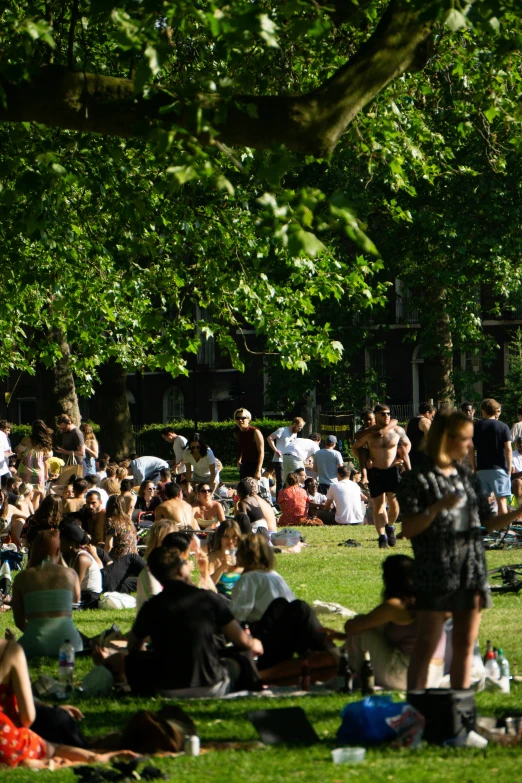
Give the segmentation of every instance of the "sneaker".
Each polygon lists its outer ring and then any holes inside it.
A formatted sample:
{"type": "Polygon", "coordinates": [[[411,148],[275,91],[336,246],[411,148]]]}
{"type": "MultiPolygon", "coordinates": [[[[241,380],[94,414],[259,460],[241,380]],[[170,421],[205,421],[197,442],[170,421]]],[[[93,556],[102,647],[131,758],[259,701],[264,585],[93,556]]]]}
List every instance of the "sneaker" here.
{"type": "Polygon", "coordinates": [[[385,530],[388,541],[389,547],[396,547],[396,542],[395,525],[386,525],[385,530]]]}
{"type": "Polygon", "coordinates": [[[388,545],[388,539],[386,535],[380,535],[378,541],[378,542],[379,549],[385,549],[389,548],[388,545]]]}

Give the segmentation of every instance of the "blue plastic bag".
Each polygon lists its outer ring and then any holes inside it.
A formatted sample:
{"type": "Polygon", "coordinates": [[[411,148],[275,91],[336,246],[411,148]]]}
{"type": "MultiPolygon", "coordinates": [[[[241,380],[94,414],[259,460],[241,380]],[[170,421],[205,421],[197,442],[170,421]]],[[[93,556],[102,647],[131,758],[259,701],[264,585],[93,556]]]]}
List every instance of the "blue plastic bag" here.
{"type": "Polygon", "coordinates": [[[397,737],[397,733],[386,720],[400,718],[405,704],[393,702],[391,696],[369,696],[360,701],[346,705],[341,713],[342,722],[337,734],[337,745],[352,744],[375,744],[385,742],[397,737]]]}

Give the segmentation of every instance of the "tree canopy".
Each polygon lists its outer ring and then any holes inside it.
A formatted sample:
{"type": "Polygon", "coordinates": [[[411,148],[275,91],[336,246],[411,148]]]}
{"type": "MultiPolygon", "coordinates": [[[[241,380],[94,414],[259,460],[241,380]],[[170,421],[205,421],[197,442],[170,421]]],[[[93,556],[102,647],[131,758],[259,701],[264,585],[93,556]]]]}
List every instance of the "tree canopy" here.
{"type": "MultiPolygon", "coordinates": [[[[62,356],[65,339],[74,373],[88,389],[100,363],[114,357],[126,367],[160,367],[175,375],[186,371],[187,356],[212,336],[241,368],[240,348],[275,355],[285,368],[305,370],[310,362],[336,363],[351,335],[333,330],[330,316],[336,302],[351,311],[382,302],[394,265],[382,265],[407,235],[410,249],[428,227],[429,199],[440,199],[445,186],[460,194],[458,175],[475,176],[466,151],[482,131],[500,175],[507,157],[494,141],[500,125],[512,155],[520,154],[519,75],[514,59],[519,51],[521,32],[514,0],[488,0],[461,7],[452,2],[406,0],[317,3],[313,0],[237,2],[228,6],[187,0],[114,4],[103,1],[5,2],[0,35],[0,233],[5,258],[0,317],[4,341],[0,371],[32,368],[38,360],[49,366],[62,356]],[[458,89],[460,105],[452,98],[451,117],[461,111],[460,121],[441,130],[432,124],[452,85],[458,89]],[[393,246],[386,226],[389,219],[401,227],[393,246]],[[423,190],[414,231],[405,231],[423,190]],[[262,345],[250,343],[244,327],[254,328],[262,345]],[[460,159],[456,160],[453,142],[460,136],[460,159]]],[[[403,246],[402,260],[414,258],[403,246]]]]}

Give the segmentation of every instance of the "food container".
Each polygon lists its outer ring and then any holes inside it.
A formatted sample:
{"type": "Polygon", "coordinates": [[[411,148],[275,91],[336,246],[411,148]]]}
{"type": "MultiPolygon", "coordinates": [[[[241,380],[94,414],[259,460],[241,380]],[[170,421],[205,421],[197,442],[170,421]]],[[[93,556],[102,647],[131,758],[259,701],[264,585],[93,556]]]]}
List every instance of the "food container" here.
{"type": "Polygon", "coordinates": [[[346,747],[334,749],[332,752],[333,763],[337,764],[350,763],[358,763],[363,761],[365,757],[365,748],[359,747],[346,747]]]}

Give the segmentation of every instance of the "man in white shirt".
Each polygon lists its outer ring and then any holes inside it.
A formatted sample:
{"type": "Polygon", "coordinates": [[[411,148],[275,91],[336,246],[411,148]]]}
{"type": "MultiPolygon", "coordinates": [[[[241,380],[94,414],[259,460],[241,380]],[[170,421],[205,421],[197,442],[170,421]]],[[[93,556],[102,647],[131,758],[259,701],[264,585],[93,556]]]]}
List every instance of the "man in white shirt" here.
{"type": "MultiPolygon", "coordinates": [[[[324,511],[327,512],[335,502],[335,523],[344,525],[351,524],[359,524],[363,522],[364,516],[363,508],[361,500],[361,492],[359,486],[354,482],[350,480],[350,470],[344,466],[340,466],[337,470],[337,482],[331,484],[327,493],[327,498],[324,511]]],[[[327,521],[322,515],[321,518],[323,521],[327,521]]]]}
{"type": "Polygon", "coordinates": [[[183,454],[188,442],[186,438],[176,433],[173,427],[167,426],[162,431],[161,435],[164,440],[172,445],[172,449],[174,457],[170,464],[171,468],[175,475],[179,475],[185,472],[185,465],[183,461],[183,454]]]}
{"type": "Polygon", "coordinates": [[[9,457],[15,453],[11,450],[11,445],[8,437],[12,425],[5,420],[0,420],[0,477],[2,486],[4,486],[6,481],[11,475],[9,468],[9,457]]]}
{"type": "Polygon", "coordinates": [[[312,433],[309,438],[298,438],[289,443],[283,452],[283,479],[286,480],[288,473],[292,472],[297,468],[304,468],[304,461],[315,454],[319,449],[319,444],[322,436],[318,433],[312,433]]]}
{"type": "Polygon", "coordinates": [[[511,431],[512,437],[512,442],[515,443],[519,437],[522,437],[522,406],[517,408],[517,422],[513,426],[511,431]]]}
{"type": "Polygon", "coordinates": [[[314,456],[314,470],[318,475],[318,488],[320,493],[326,494],[330,485],[337,480],[337,468],[343,465],[343,459],[341,453],[334,448],[337,444],[337,438],[333,435],[327,435],[325,448],[317,451],[314,456]]]}
{"type": "Polygon", "coordinates": [[[284,485],[283,472],[283,454],[290,443],[296,440],[298,434],[303,428],[306,422],[300,417],[294,418],[289,426],[280,427],[267,437],[267,442],[274,453],[273,464],[275,472],[276,484],[276,498],[284,485]]]}

